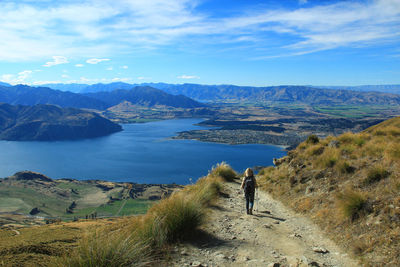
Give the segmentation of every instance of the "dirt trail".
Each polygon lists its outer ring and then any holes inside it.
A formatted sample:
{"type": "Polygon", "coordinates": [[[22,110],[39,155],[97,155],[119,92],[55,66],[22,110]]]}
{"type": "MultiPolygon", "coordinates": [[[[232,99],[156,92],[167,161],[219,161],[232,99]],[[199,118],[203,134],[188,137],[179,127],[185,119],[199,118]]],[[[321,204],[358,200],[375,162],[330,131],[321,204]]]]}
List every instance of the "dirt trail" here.
{"type": "Polygon", "coordinates": [[[359,266],[359,264],[338,248],[332,241],[325,237],[319,228],[309,220],[291,211],[278,201],[272,199],[267,193],[259,191],[258,211],[251,215],[245,214],[243,193],[239,192],[240,183],[227,183],[224,191],[226,195],[212,209],[208,223],[204,228],[204,234],[200,239],[190,243],[177,246],[171,256],[171,265],[176,266],[274,266],[341,266],[346,267],[359,266]]]}

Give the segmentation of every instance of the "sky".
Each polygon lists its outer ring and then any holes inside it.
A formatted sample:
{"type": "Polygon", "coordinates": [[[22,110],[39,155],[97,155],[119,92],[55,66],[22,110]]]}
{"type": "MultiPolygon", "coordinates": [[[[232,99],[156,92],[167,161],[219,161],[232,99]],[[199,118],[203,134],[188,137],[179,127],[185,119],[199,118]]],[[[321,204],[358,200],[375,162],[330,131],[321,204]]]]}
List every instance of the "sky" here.
{"type": "Polygon", "coordinates": [[[22,0],[16,1],[0,0],[0,81],[15,84],[40,85],[50,83],[107,83],[120,81],[130,83],[164,82],[170,83],[227,84],[255,86],[286,85],[339,85],[400,84],[400,0],[337,1],[333,0],[109,0],[52,1],[46,0],[22,0]]]}

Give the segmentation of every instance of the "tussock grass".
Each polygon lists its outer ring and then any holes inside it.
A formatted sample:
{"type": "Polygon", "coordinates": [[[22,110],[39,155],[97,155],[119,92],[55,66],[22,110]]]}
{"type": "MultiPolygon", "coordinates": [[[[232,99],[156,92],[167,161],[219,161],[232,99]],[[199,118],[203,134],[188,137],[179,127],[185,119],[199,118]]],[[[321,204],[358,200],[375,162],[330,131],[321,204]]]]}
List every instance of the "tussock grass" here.
{"type": "Polygon", "coordinates": [[[390,172],[386,170],[383,166],[379,165],[371,167],[368,171],[367,176],[364,181],[364,184],[369,185],[373,183],[377,182],[383,179],[388,177],[390,174],[390,172]]]}
{"type": "Polygon", "coordinates": [[[219,176],[225,180],[225,181],[232,182],[238,176],[236,172],[225,162],[223,162],[218,164],[214,167],[213,168],[210,173],[212,175],[219,176]]]}
{"type": "Polygon", "coordinates": [[[321,145],[315,145],[310,147],[306,150],[306,154],[309,156],[316,156],[320,155],[324,152],[325,146],[321,145]]]}
{"type": "Polygon", "coordinates": [[[198,180],[196,184],[186,186],[183,190],[175,193],[168,198],[162,200],[151,207],[145,215],[130,218],[116,226],[99,229],[89,233],[80,241],[77,249],[69,256],[64,258],[62,262],[58,262],[59,266],[81,267],[86,266],[149,266],[159,263],[159,259],[170,244],[191,237],[201,225],[205,222],[207,207],[217,198],[221,191],[223,181],[228,181],[236,177],[236,173],[225,163],[220,163],[207,176],[198,180]],[[157,255],[158,261],[155,260],[157,255]]]}
{"type": "Polygon", "coordinates": [[[200,202],[191,200],[181,194],[177,194],[153,206],[149,211],[148,215],[145,217],[143,225],[144,230],[142,234],[144,240],[148,240],[155,247],[161,247],[166,244],[182,239],[190,234],[193,230],[198,228],[204,221],[204,210],[200,202]]]}
{"type": "Polygon", "coordinates": [[[308,135],[306,142],[306,143],[311,144],[315,144],[319,143],[319,139],[318,136],[317,136],[313,134],[309,136],[308,135]]]}
{"type": "Polygon", "coordinates": [[[345,191],[338,194],[337,196],[339,208],[340,208],[344,216],[352,221],[360,217],[366,213],[367,198],[366,195],[359,192],[354,191],[351,189],[346,189],[345,191]]]}
{"type": "Polygon", "coordinates": [[[337,162],[339,158],[339,151],[337,148],[327,147],[324,152],[324,153],[319,156],[315,161],[316,166],[320,168],[330,168],[334,166],[337,162]]]}
{"type": "Polygon", "coordinates": [[[345,160],[341,160],[341,162],[340,160],[336,166],[338,171],[343,174],[349,173],[353,173],[355,170],[356,169],[352,166],[351,166],[349,162],[345,160]]]}
{"type": "Polygon", "coordinates": [[[147,266],[154,260],[150,253],[149,244],[137,239],[135,234],[130,233],[121,229],[114,231],[103,227],[94,230],[94,231],[87,234],[81,240],[78,245],[78,248],[70,255],[66,256],[55,264],[59,266],[80,267],[106,267],[143,266],[147,266]]]}

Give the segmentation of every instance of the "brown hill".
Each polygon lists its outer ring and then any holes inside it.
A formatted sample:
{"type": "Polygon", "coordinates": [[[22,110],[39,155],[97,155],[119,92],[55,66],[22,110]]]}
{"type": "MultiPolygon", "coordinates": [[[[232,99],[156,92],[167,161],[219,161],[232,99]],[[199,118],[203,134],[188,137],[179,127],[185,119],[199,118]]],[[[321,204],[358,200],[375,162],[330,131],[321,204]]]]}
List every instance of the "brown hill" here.
{"type": "Polygon", "coordinates": [[[285,157],[275,161],[276,167],[271,167],[264,169],[260,172],[262,186],[276,198],[287,204],[296,210],[309,216],[315,221],[335,240],[361,259],[365,265],[378,266],[396,266],[400,261],[400,144],[400,116],[381,123],[357,134],[347,133],[337,137],[329,137],[321,141],[315,136],[311,136],[285,157]]]}

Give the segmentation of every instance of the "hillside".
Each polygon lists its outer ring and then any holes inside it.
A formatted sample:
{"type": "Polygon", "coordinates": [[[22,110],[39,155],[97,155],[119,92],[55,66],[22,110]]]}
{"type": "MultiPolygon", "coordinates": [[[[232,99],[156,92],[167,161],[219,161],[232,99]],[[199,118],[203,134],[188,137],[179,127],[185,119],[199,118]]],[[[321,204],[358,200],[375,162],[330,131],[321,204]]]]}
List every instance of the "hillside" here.
{"type": "Polygon", "coordinates": [[[260,172],[262,186],[276,198],[282,201],[297,211],[306,214],[316,222],[336,241],[357,256],[361,258],[365,265],[378,266],[396,266],[400,261],[400,175],[400,116],[371,127],[358,134],[348,133],[335,137],[331,137],[321,140],[312,135],[294,150],[289,152],[288,156],[275,161],[276,167],[265,168],[260,172]]]}
{"type": "Polygon", "coordinates": [[[14,141],[28,141],[35,140],[44,141],[67,140],[89,138],[102,136],[117,132],[122,130],[121,126],[106,119],[97,114],[73,108],[62,108],[53,105],[15,106],[7,104],[0,104],[0,139],[14,141]]]}
{"type": "Polygon", "coordinates": [[[122,102],[127,101],[135,105],[150,107],[157,106],[167,106],[177,108],[194,108],[201,107],[205,106],[205,105],[193,100],[188,97],[181,95],[172,95],[151,87],[142,87],[138,86],[128,90],[119,89],[107,92],[106,91],[94,93],[87,93],[83,95],[95,99],[99,100],[108,104],[108,106],[114,106],[119,104],[122,102]]]}

